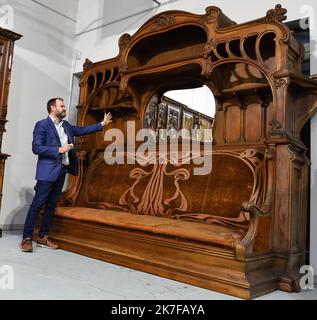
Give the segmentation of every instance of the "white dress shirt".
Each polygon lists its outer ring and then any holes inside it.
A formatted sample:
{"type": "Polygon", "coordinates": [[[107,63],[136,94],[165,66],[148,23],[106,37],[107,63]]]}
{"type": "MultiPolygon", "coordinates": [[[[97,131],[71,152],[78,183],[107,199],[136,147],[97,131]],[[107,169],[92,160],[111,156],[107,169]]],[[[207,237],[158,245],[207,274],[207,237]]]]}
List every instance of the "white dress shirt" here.
{"type": "MultiPolygon", "coordinates": [[[[62,125],[63,123],[63,121],[58,122],[55,118],[50,115],[49,116],[54,124],[59,136],[61,144],[61,146],[68,144],[68,137],[66,134],[62,125]]],[[[69,161],[68,152],[64,152],[62,156],[62,164],[65,165],[69,165],[69,161]]]]}

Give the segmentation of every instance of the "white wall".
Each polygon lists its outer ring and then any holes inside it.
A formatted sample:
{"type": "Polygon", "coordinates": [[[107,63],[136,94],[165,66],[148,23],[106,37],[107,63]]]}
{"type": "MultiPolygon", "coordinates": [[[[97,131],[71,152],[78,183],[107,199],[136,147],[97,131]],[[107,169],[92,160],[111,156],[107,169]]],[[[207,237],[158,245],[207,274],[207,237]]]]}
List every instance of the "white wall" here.
{"type": "Polygon", "coordinates": [[[145,11],[152,8],[156,4],[151,0],[135,0],[131,1],[121,0],[113,0],[109,1],[97,0],[79,0],[77,25],[76,30],[76,49],[81,57],[76,66],[76,72],[82,71],[82,66],[84,62],[85,58],[89,57],[92,61],[97,61],[115,57],[118,53],[118,39],[123,33],[136,31],[140,27],[142,23],[148,20],[157,10],[145,11]],[[139,15],[129,18],[102,28],[99,27],[115,20],[119,20],[139,12],[144,12],[139,15]],[[94,31],[88,33],[87,31],[95,28],[99,28],[94,31]]]}
{"type": "MultiPolygon", "coordinates": [[[[133,14],[139,11],[156,6],[151,0],[141,0],[133,1],[134,5],[133,8],[122,6],[122,0],[111,1],[95,0],[92,6],[91,0],[79,0],[78,20],[76,42],[76,50],[81,53],[81,57],[76,66],[76,71],[81,71],[84,59],[87,58],[94,62],[114,57],[118,54],[118,40],[121,35],[126,32],[132,34],[145,22],[154,15],[160,12],[168,10],[182,10],[204,15],[206,7],[212,5],[220,7],[226,16],[238,23],[249,21],[265,15],[267,10],[275,7],[276,3],[281,3],[283,7],[288,9],[287,20],[295,20],[303,17],[310,16],[311,50],[311,74],[317,74],[317,30],[315,21],[317,21],[317,2],[314,0],[281,0],[277,2],[274,0],[258,1],[248,0],[241,1],[223,0],[179,0],[149,11],[144,12],[137,16],[99,28],[98,27],[115,20],[117,16],[126,16],[130,13],[133,14]],[[82,31],[86,31],[92,28],[96,30],[80,34],[82,31]]],[[[317,274],[317,234],[315,231],[317,227],[317,125],[317,115],[315,115],[312,121],[312,138],[311,199],[311,262],[317,274]]],[[[164,3],[168,1],[160,1],[164,3]]]]}
{"type": "MultiPolygon", "coordinates": [[[[42,7],[30,0],[0,0],[0,6],[7,4],[13,8],[14,16],[13,31],[25,36],[16,42],[13,62],[13,68],[8,105],[7,123],[6,127],[7,131],[3,137],[2,152],[13,155],[6,162],[2,204],[0,216],[0,226],[6,228],[12,228],[23,225],[29,205],[32,201],[35,172],[36,158],[31,149],[32,135],[35,122],[47,116],[46,103],[49,98],[56,96],[63,96],[67,104],[70,96],[70,86],[74,63],[75,22],[42,7]]],[[[59,2],[58,10],[65,9],[64,13],[77,12],[77,0],[68,0],[59,2]]],[[[52,5],[53,1],[41,1],[47,5],[52,5]]]]}

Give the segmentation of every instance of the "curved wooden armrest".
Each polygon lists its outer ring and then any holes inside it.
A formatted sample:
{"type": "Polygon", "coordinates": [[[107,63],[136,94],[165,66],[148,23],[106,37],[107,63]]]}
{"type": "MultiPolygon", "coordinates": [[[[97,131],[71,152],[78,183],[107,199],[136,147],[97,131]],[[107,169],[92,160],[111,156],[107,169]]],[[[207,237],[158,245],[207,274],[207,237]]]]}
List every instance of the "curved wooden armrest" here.
{"type": "Polygon", "coordinates": [[[251,217],[255,217],[254,218],[264,215],[266,215],[270,214],[270,212],[269,208],[259,208],[255,203],[247,201],[246,201],[242,203],[242,207],[244,212],[246,212],[251,213],[251,217]]]}
{"type": "Polygon", "coordinates": [[[250,218],[249,227],[247,232],[243,239],[236,245],[235,251],[237,259],[244,260],[247,256],[251,254],[253,249],[253,243],[258,231],[259,217],[270,214],[270,207],[264,208],[260,208],[255,204],[251,202],[246,201],[242,203],[243,211],[250,213],[250,218]]]}

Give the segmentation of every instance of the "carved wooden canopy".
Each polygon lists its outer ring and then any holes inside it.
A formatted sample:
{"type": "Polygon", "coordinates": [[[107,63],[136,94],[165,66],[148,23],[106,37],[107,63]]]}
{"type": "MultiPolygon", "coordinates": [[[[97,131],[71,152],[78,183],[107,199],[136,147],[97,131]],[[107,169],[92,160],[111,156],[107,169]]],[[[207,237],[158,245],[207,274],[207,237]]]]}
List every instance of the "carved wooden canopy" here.
{"type": "Polygon", "coordinates": [[[277,4],[275,9],[270,9],[264,17],[246,23],[238,24],[226,17],[219,8],[212,6],[207,8],[204,16],[181,11],[169,11],[156,15],[145,23],[134,35],[124,34],[119,39],[119,54],[115,58],[94,63],[86,59],[82,77],[79,110],[79,125],[94,122],[106,109],[112,112],[117,119],[137,118],[141,129],[145,109],[153,94],[162,94],[168,90],[201,86],[205,84],[211,89],[217,101],[217,110],[214,131],[215,142],[219,145],[237,143],[258,143],[274,137],[289,138],[300,143],[300,132],[307,119],[315,112],[316,90],[316,82],[302,75],[301,70],[301,60],[303,56],[303,47],[294,37],[288,27],[284,23],[286,10],[277,4]],[[256,128],[247,127],[246,123],[253,117],[261,117],[261,125],[256,128]],[[292,88],[302,88],[300,94],[293,97],[292,88]],[[310,99],[311,103],[303,104],[303,99],[310,99]],[[290,118],[286,117],[286,112],[290,113],[290,118]]]}

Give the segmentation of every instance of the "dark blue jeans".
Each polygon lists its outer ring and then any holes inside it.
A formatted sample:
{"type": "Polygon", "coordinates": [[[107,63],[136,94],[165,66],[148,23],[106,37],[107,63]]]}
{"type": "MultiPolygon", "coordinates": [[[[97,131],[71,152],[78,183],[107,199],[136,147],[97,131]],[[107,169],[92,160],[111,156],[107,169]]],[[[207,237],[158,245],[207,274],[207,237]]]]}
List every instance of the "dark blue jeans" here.
{"type": "Polygon", "coordinates": [[[61,194],[63,187],[65,179],[66,173],[66,168],[62,167],[59,175],[56,181],[52,182],[46,181],[42,181],[38,180],[36,184],[34,197],[27,214],[23,232],[23,239],[28,238],[32,238],[37,218],[41,209],[46,205],[43,215],[39,232],[39,236],[42,237],[48,234],[53,216],[54,216],[56,206],[61,194]]]}

